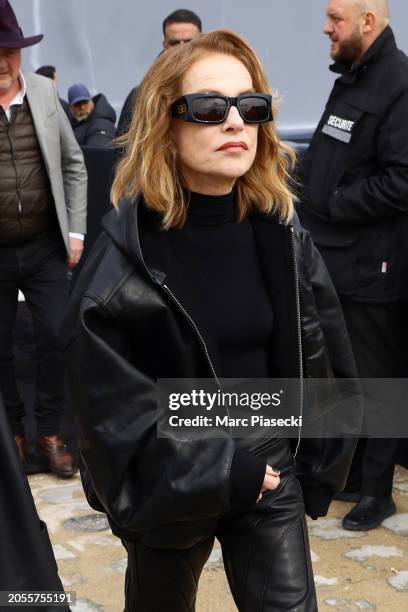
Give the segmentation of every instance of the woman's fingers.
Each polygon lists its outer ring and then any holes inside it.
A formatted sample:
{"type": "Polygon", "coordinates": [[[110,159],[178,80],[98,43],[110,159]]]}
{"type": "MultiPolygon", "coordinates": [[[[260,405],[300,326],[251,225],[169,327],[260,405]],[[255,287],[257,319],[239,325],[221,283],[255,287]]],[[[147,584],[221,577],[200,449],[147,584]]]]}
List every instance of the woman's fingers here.
{"type": "Polygon", "coordinates": [[[280,472],[281,471],[268,465],[266,467],[266,475],[272,475],[279,476],[280,472]]]}
{"type": "Polygon", "coordinates": [[[280,475],[279,477],[280,472],[279,470],[268,465],[266,467],[265,475],[261,492],[261,496],[264,491],[268,490],[272,490],[276,489],[280,482],[280,475]]]}
{"type": "Polygon", "coordinates": [[[263,483],[262,492],[266,490],[273,490],[278,486],[280,482],[280,478],[279,475],[273,476],[269,475],[265,475],[264,481],[263,483]]]}

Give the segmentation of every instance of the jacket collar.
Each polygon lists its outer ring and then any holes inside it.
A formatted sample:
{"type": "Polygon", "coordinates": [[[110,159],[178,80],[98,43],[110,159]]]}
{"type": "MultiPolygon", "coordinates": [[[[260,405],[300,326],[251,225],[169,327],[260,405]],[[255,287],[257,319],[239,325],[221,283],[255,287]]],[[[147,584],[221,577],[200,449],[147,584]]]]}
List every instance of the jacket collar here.
{"type": "MultiPolygon", "coordinates": [[[[185,241],[189,239],[190,231],[187,225],[180,229],[167,231],[162,228],[160,214],[147,207],[142,196],[138,196],[135,200],[123,199],[118,206],[103,217],[102,226],[116,244],[133,262],[137,267],[147,273],[153,281],[163,284],[167,276],[165,269],[169,266],[164,264],[168,261],[169,249],[173,248],[173,237],[177,231],[177,240],[185,241]],[[142,228],[144,237],[152,247],[153,240],[156,244],[156,248],[149,249],[148,254],[143,247],[143,240],[141,236],[142,228]]],[[[256,224],[263,222],[267,224],[281,225],[277,215],[266,215],[257,211],[250,213],[250,220],[256,224]]],[[[294,226],[299,230],[300,224],[295,212],[293,222],[294,226]]]]}
{"type": "MultiPolygon", "coordinates": [[[[102,221],[102,227],[111,238],[116,245],[134,264],[139,269],[146,273],[153,281],[162,284],[165,278],[165,274],[159,270],[150,268],[145,261],[142,251],[140,233],[139,219],[146,208],[141,195],[134,200],[126,199],[121,200],[118,206],[105,215],[102,221]]],[[[158,227],[159,221],[159,214],[149,211],[148,217],[151,217],[151,224],[158,227]],[[153,219],[156,215],[157,219],[153,219]]]]}
{"type": "Polygon", "coordinates": [[[391,28],[387,26],[365,53],[358,64],[335,62],[328,68],[333,72],[341,75],[340,80],[345,83],[350,84],[354,83],[360,74],[366,70],[368,66],[374,62],[379,58],[397,49],[395,37],[391,28]]]}

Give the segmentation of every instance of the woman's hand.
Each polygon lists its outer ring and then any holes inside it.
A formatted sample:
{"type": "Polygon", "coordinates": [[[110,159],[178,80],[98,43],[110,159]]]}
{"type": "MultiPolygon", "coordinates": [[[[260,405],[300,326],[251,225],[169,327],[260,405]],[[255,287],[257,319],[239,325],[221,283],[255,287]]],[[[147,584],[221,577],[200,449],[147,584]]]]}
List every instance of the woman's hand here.
{"type": "Polygon", "coordinates": [[[261,491],[258,497],[257,502],[261,500],[263,493],[268,490],[272,490],[276,489],[280,482],[280,476],[279,478],[280,471],[267,465],[264,479],[261,491]]]}

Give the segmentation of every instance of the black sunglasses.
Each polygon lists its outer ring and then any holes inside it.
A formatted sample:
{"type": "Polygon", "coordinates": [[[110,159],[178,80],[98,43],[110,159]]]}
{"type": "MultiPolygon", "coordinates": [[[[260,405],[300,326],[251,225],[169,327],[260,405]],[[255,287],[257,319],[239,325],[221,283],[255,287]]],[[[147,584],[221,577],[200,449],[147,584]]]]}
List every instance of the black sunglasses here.
{"type": "Polygon", "coordinates": [[[232,105],[236,107],[242,119],[248,123],[261,123],[273,120],[272,107],[272,96],[268,94],[258,93],[251,93],[243,94],[237,97],[229,97],[216,93],[199,93],[185,95],[171,105],[171,114],[175,118],[190,122],[204,124],[220,124],[225,121],[232,105]]]}

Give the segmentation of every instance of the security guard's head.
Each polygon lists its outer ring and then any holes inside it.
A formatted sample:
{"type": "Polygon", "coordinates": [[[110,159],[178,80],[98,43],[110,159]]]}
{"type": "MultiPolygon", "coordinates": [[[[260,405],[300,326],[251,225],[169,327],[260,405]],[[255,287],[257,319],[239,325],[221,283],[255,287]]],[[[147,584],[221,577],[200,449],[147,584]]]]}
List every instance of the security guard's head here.
{"type": "Polygon", "coordinates": [[[358,63],[364,54],[389,23],[389,13],[387,0],[329,0],[327,8],[327,18],[324,28],[324,33],[329,36],[332,43],[330,54],[335,61],[358,63]]]}

